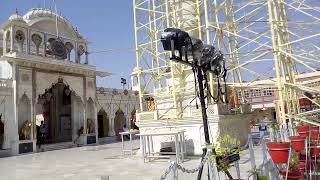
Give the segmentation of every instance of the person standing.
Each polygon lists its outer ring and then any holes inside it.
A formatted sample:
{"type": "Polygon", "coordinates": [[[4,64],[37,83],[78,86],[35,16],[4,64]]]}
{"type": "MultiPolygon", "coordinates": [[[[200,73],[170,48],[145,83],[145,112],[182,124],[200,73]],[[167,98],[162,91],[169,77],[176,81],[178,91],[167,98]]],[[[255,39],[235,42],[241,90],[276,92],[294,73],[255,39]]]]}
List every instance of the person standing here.
{"type": "MultiPolygon", "coordinates": [[[[125,123],[122,130],[122,132],[129,132],[130,131],[127,127],[125,123]]],[[[128,135],[124,135],[124,137],[127,137],[125,138],[130,139],[130,135],[126,134],[128,135]]]]}
{"type": "Polygon", "coordinates": [[[78,144],[76,145],[79,146],[78,140],[80,139],[81,134],[83,134],[84,129],[82,125],[79,130],[78,128],[77,135],[78,135],[76,139],[74,140],[74,144],[78,144]]]}
{"type": "Polygon", "coordinates": [[[262,117],[264,118],[260,121],[259,126],[260,136],[262,137],[266,135],[267,129],[268,118],[265,116],[262,117]]]}
{"type": "Polygon", "coordinates": [[[46,133],[46,127],[43,120],[42,122],[41,120],[40,131],[40,138],[39,149],[43,143],[44,144],[46,133]]]}

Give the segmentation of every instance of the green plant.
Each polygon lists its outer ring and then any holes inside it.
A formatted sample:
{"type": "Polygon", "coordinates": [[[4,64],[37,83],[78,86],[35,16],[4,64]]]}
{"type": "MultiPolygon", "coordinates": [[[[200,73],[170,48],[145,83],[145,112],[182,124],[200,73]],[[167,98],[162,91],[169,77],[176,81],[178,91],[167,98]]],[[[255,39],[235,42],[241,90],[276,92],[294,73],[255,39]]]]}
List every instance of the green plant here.
{"type": "Polygon", "coordinates": [[[296,167],[296,166],[299,162],[299,158],[300,156],[298,152],[293,152],[291,159],[290,157],[289,165],[289,169],[290,171],[294,171],[298,170],[296,167]]]}
{"type": "Polygon", "coordinates": [[[249,175],[248,173],[248,178],[253,177],[253,180],[268,180],[268,177],[266,176],[261,176],[261,169],[256,168],[256,167],[255,165],[253,169],[248,171],[249,175]]]}
{"type": "Polygon", "coordinates": [[[271,139],[273,142],[277,142],[278,140],[278,132],[280,129],[279,124],[276,122],[271,123],[271,126],[270,126],[272,130],[271,135],[271,139]]]}
{"type": "Polygon", "coordinates": [[[293,128],[297,128],[296,127],[304,124],[304,122],[298,119],[295,119],[293,124],[293,128]]]}
{"type": "Polygon", "coordinates": [[[226,171],[231,167],[230,162],[231,164],[229,157],[231,157],[233,155],[239,155],[240,151],[240,141],[230,137],[229,135],[224,135],[226,136],[219,137],[217,140],[217,141],[216,145],[208,147],[213,150],[214,153],[208,157],[210,158],[208,159],[215,158],[216,160],[218,171],[228,172],[226,171]]]}
{"type": "Polygon", "coordinates": [[[271,129],[275,132],[279,130],[280,128],[279,129],[279,124],[277,122],[273,122],[271,125],[271,129]]]}

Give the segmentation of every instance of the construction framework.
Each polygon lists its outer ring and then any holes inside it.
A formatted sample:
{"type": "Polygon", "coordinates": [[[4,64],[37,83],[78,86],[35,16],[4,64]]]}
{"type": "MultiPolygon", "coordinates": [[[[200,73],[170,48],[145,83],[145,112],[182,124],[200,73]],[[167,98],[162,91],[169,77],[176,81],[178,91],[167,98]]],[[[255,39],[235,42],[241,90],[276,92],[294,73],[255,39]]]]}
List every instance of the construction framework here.
{"type": "MultiPolygon", "coordinates": [[[[320,36],[320,2],[315,0],[133,0],[136,56],[136,67],[133,73],[137,80],[140,102],[140,112],[149,111],[142,104],[145,97],[153,96],[157,101],[155,107],[161,109],[157,103],[164,99],[171,99],[170,106],[165,106],[168,110],[162,113],[170,113],[172,118],[180,118],[186,103],[179,103],[181,98],[189,97],[193,101],[195,96],[193,84],[192,72],[189,68],[169,60],[169,54],[163,51],[159,34],[169,27],[181,28],[193,36],[199,38],[208,44],[213,45],[224,53],[227,61],[228,73],[227,84],[232,90],[235,99],[240,101],[240,106],[245,103],[243,88],[256,87],[255,80],[269,80],[278,92],[278,106],[280,119],[283,124],[294,119],[298,119],[313,124],[320,125],[316,117],[320,110],[316,108],[307,112],[300,112],[299,97],[306,97],[316,105],[320,106],[316,100],[304,95],[308,92],[315,95],[320,93],[320,89],[315,87],[314,81],[297,82],[297,76],[303,72],[317,72],[319,66],[320,50],[318,41],[320,36]]],[[[214,77],[210,74],[210,91],[214,91],[215,81],[214,77]]],[[[270,88],[270,83],[264,85],[270,88]]]]}

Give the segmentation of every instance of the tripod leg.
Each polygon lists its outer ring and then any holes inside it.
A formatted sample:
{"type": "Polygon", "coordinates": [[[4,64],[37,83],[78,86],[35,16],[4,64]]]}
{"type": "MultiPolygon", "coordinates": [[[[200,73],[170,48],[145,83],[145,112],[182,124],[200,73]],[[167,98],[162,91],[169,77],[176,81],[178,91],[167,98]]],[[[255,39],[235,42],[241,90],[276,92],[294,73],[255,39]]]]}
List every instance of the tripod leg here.
{"type": "MultiPolygon", "coordinates": [[[[197,180],[201,180],[203,169],[204,165],[203,167],[203,164],[199,170],[197,180]]],[[[203,148],[203,152],[201,160],[201,163],[205,157],[206,153],[207,153],[207,149],[205,148],[203,148]]]]}

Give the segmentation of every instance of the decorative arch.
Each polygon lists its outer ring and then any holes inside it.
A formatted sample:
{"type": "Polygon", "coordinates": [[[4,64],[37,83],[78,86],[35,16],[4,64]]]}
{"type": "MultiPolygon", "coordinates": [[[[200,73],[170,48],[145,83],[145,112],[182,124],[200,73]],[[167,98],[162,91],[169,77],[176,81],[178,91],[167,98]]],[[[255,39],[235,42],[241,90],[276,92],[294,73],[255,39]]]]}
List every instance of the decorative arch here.
{"type": "MultiPolygon", "coordinates": [[[[31,36],[31,40],[35,48],[35,54],[37,55],[41,55],[40,52],[40,48],[43,43],[43,40],[42,35],[41,35],[38,33],[33,33],[31,36]]],[[[31,53],[33,53],[32,50],[34,49],[32,45],[31,47],[31,53]]]]}
{"type": "Polygon", "coordinates": [[[91,97],[89,98],[88,98],[86,106],[87,124],[87,132],[88,134],[93,133],[95,133],[95,117],[96,115],[94,113],[94,102],[91,97]]]}
{"type": "Polygon", "coordinates": [[[119,108],[118,109],[115,113],[114,124],[114,128],[117,133],[118,134],[121,130],[122,132],[123,127],[126,123],[126,118],[123,111],[119,108]]]}
{"type": "Polygon", "coordinates": [[[42,95],[45,90],[45,89],[49,89],[55,84],[60,82],[58,81],[62,81],[64,84],[69,86],[70,90],[80,97],[82,102],[85,104],[86,102],[83,98],[83,81],[79,81],[81,80],[81,78],[69,76],[60,76],[57,74],[50,74],[39,72],[38,71],[36,78],[36,84],[37,82],[36,91],[36,96],[42,95]],[[46,81],[41,80],[43,79],[46,79],[46,81]],[[40,82],[42,83],[37,83],[40,82]]]}
{"type": "Polygon", "coordinates": [[[85,54],[87,50],[86,49],[86,45],[84,44],[79,44],[77,48],[77,58],[76,62],[79,63],[85,64],[86,63],[85,54]]]}
{"type": "Polygon", "coordinates": [[[65,47],[67,52],[67,60],[69,61],[71,61],[76,58],[74,56],[75,52],[74,54],[75,51],[74,48],[74,44],[73,43],[68,41],[68,42],[65,43],[65,47]]]}
{"type": "Polygon", "coordinates": [[[67,142],[72,140],[76,137],[77,131],[83,125],[84,119],[83,114],[84,110],[81,99],[72,89],[70,89],[69,85],[64,82],[62,78],[58,78],[57,82],[52,84],[51,86],[44,90],[42,92],[37,98],[37,103],[35,107],[35,112],[37,115],[42,114],[44,123],[47,129],[47,133],[45,143],[50,143],[67,142]]]}
{"type": "Polygon", "coordinates": [[[24,93],[20,99],[19,98],[18,109],[18,124],[19,136],[19,140],[31,140],[32,133],[32,129],[31,112],[31,102],[27,95],[25,94],[24,93]]]}
{"type": "Polygon", "coordinates": [[[97,115],[98,123],[98,135],[99,139],[100,137],[104,137],[108,136],[109,128],[109,117],[107,113],[104,109],[102,106],[97,115]]]}
{"type": "Polygon", "coordinates": [[[16,43],[14,44],[17,44],[18,52],[24,52],[24,46],[26,38],[26,32],[25,34],[24,30],[20,29],[18,29],[15,31],[14,38],[14,39],[16,43]]]}

